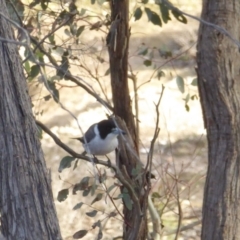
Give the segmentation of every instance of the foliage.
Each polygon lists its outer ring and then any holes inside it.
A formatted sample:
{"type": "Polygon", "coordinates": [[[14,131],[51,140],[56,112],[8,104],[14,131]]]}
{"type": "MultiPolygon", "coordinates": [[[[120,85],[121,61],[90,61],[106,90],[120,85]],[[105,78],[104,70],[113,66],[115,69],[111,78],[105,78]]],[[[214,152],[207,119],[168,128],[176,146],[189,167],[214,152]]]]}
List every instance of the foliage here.
{"type": "MultiPolygon", "coordinates": [[[[12,14],[12,19],[28,32],[30,39],[30,45],[22,54],[25,73],[27,79],[30,87],[35,86],[39,89],[43,86],[49,91],[41,100],[46,102],[52,100],[61,104],[61,90],[67,82],[68,86],[80,87],[86,90],[88,94],[95,98],[105,106],[111,106],[111,102],[103,85],[106,78],[110,74],[109,68],[108,57],[105,51],[105,40],[103,40],[100,46],[100,51],[93,45],[88,44],[88,37],[97,33],[104,39],[105,39],[111,25],[110,18],[111,13],[107,2],[103,0],[91,0],[91,4],[81,4],[74,0],[66,2],[58,3],[48,0],[34,0],[28,6],[23,0],[21,4],[9,4],[8,6],[12,14]],[[82,81],[82,79],[91,79],[95,80],[101,91],[98,95],[87,81],[82,81]],[[78,66],[78,75],[81,74],[81,78],[77,76],[75,66],[78,66]],[[87,63],[87,59],[94,63],[90,66],[87,63]],[[100,12],[99,8],[104,9],[104,13],[100,12]]],[[[82,177],[80,181],[71,185],[67,188],[62,189],[58,192],[57,201],[63,202],[73,195],[77,195],[82,194],[82,199],[91,198],[91,204],[82,201],[76,204],[73,208],[74,211],[80,211],[84,205],[91,209],[85,213],[89,218],[94,218],[94,224],[88,229],[82,229],[73,234],[73,239],[78,239],[82,238],[92,230],[98,227],[98,240],[102,237],[103,224],[102,223],[104,219],[98,213],[102,211],[94,207],[99,202],[108,198],[116,210],[109,213],[104,212],[108,219],[118,216],[124,219],[119,210],[116,206],[116,202],[122,202],[128,209],[132,209],[134,203],[131,194],[128,189],[124,187],[122,192],[120,189],[122,186],[119,180],[110,181],[106,171],[99,170],[97,174],[98,179],[87,176],[82,177]]],[[[155,3],[151,3],[147,0],[143,0],[137,3],[132,10],[132,17],[134,21],[142,21],[145,16],[148,22],[158,27],[162,27],[174,18],[181,23],[187,23],[185,16],[181,14],[173,7],[165,3],[165,1],[155,1],[155,3]]],[[[144,82],[139,82],[135,74],[130,67],[131,73],[129,78],[136,82],[135,97],[139,89],[149,82],[154,80],[159,81],[166,76],[165,71],[162,65],[157,62],[158,58],[162,58],[166,61],[172,61],[173,55],[172,51],[163,47],[165,46],[151,47],[144,43],[141,44],[136,55],[141,59],[144,67],[151,70],[152,74],[150,78],[144,82]]],[[[184,104],[187,111],[189,111],[189,101],[197,98],[197,95],[191,92],[190,86],[197,86],[197,78],[193,79],[189,85],[182,76],[176,75],[176,83],[180,93],[184,95],[184,104]]],[[[65,156],[61,161],[58,169],[59,173],[68,168],[76,169],[78,162],[77,158],[70,156],[65,156]]],[[[28,38],[20,28],[16,34],[19,41],[26,42],[28,38]]],[[[168,203],[158,205],[161,218],[168,203]]],[[[152,196],[152,200],[161,202],[161,196],[156,192],[152,196]]],[[[137,106],[136,102],[135,107],[136,117],[138,120],[137,106]]],[[[37,114],[43,114],[42,110],[38,110],[37,114]]],[[[177,191],[178,186],[172,187],[177,191]]],[[[171,200],[175,195],[171,193],[171,200]]]]}

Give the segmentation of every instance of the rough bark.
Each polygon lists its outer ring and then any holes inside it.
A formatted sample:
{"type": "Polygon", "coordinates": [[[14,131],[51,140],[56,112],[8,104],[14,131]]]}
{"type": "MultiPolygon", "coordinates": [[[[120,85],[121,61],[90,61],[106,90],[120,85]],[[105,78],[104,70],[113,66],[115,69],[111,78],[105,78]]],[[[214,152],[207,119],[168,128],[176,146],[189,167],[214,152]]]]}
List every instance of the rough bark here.
{"type": "MultiPolygon", "coordinates": [[[[199,92],[203,111],[205,126],[207,130],[208,147],[209,152],[208,157],[208,169],[205,187],[203,209],[202,232],[202,239],[207,240],[240,239],[240,207],[239,203],[240,193],[240,93],[240,56],[238,47],[230,40],[225,36],[212,28],[202,24],[200,25],[197,53],[199,92]]],[[[203,5],[202,18],[210,22],[220,26],[228,30],[235,39],[240,39],[240,2],[237,0],[204,0],[203,5]]]]}
{"type": "MultiPolygon", "coordinates": [[[[125,204],[123,212],[124,216],[124,231],[123,238],[126,240],[143,240],[147,239],[147,210],[148,190],[144,190],[145,182],[145,174],[140,174],[138,178],[132,176],[132,170],[136,169],[136,165],[139,163],[138,152],[138,139],[135,126],[128,85],[128,50],[130,31],[128,23],[129,19],[129,0],[118,0],[120,1],[111,0],[111,27],[107,39],[107,43],[109,52],[112,92],[114,107],[114,111],[115,115],[120,117],[126,123],[129,134],[129,141],[132,151],[126,148],[126,144],[120,144],[119,164],[119,168],[126,178],[128,182],[134,190],[135,197],[128,191],[132,200],[132,210],[128,209],[125,204]]],[[[119,120],[119,124],[124,130],[125,128],[124,123],[119,120]]],[[[122,188],[123,193],[124,195],[124,188],[122,188]]]]}
{"type": "MultiPolygon", "coordinates": [[[[52,195],[50,177],[47,171],[41,146],[38,137],[37,129],[32,112],[30,99],[28,95],[26,83],[21,63],[16,45],[7,43],[0,42],[0,199],[1,231],[5,238],[10,240],[33,239],[43,240],[50,239],[54,240],[61,239],[61,236],[52,195]]],[[[0,17],[0,37],[7,39],[13,39],[13,34],[10,24],[2,17],[0,17]]],[[[0,11],[6,15],[8,14],[4,0],[0,0],[0,11]]]]}

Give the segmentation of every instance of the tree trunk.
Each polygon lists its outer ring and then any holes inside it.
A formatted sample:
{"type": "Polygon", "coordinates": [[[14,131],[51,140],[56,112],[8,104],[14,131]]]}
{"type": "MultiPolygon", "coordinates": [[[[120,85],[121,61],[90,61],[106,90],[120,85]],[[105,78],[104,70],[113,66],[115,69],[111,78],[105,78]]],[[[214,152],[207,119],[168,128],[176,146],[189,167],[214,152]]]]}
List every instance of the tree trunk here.
{"type": "MultiPolygon", "coordinates": [[[[52,195],[50,177],[47,171],[42,150],[38,136],[38,132],[31,109],[31,104],[23,71],[16,44],[4,43],[0,41],[0,199],[1,231],[5,238],[11,240],[31,239],[44,240],[56,240],[61,239],[61,236],[52,195]]],[[[0,37],[6,39],[14,39],[12,30],[10,24],[0,15],[0,37]]],[[[6,5],[4,0],[0,0],[0,9],[8,18],[6,5]]]]}
{"type": "MultiPolygon", "coordinates": [[[[199,35],[197,51],[199,92],[203,111],[205,126],[207,130],[207,135],[209,152],[208,156],[209,162],[205,187],[203,209],[202,232],[202,239],[207,240],[240,239],[240,207],[239,203],[240,195],[240,70],[240,56],[238,47],[227,37],[220,33],[216,30],[201,23],[199,35]]],[[[235,39],[240,39],[240,2],[237,0],[203,0],[203,5],[202,18],[207,21],[225,28],[235,39]]]]}
{"type": "MultiPolygon", "coordinates": [[[[138,151],[138,135],[136,131],[132,109],[128,85],[128,49],[130,32],[128,23],[129,21],[129,0],[118,0],[120,1],[110,0],[111,8],[111,27],[107,39],[108,50],[109,52],[112,92],[115,115],[120,117],[126,123],[130,138],[129,141],[132,151],[124,144],[120,143],[119,168],[125,177],[129,184],[134,190],[135,197],[128,192],[131,198],[132,208],[127,207],[125,202],[123,211],[124,217],[124,227],[123,240],[143,240],[147,239],[147,210],[148,194],[149,188],[145,188],[146,182],[145,173],[139,172],[140,176],[137,177],[132,175],[133,169],[135,169],[139,162],[138,151]]],[[[125,128],[124,123],[118,120],[120,127],[125,128]]],[[[126,194],[126,189],[122,188],[122,195],[126,194]]]]}

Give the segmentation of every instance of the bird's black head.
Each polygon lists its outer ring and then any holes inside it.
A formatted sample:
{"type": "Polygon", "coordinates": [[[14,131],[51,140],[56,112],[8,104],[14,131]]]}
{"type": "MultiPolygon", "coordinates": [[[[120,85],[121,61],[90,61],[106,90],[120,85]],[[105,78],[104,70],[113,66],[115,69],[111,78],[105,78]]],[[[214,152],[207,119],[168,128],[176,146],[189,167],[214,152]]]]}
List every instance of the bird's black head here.
{"type": "Polygon", "coordinates": [[[124,134],[126,133],[122,130],[117,128],[117,127],[112,119],[107,119],[109,120],[103,120],[98,123],[98,127],[99,133],[101,138],[104,139],[106,138],[108,134],[113,133],[117,134],[116,135],[121,133],[124,134]]]}

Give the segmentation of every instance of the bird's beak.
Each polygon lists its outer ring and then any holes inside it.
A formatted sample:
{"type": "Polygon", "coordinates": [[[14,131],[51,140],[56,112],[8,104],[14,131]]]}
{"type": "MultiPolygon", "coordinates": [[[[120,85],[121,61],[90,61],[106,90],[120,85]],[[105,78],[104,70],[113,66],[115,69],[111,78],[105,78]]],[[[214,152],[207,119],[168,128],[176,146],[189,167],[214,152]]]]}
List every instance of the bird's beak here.
{"type": "Polygon", "coordinates": [[[122,135],[120,134],[125,135],[126,135],[126,132],[121,129],[117,128],[115,128],[113,132],[118,135],[122,135]]]}

